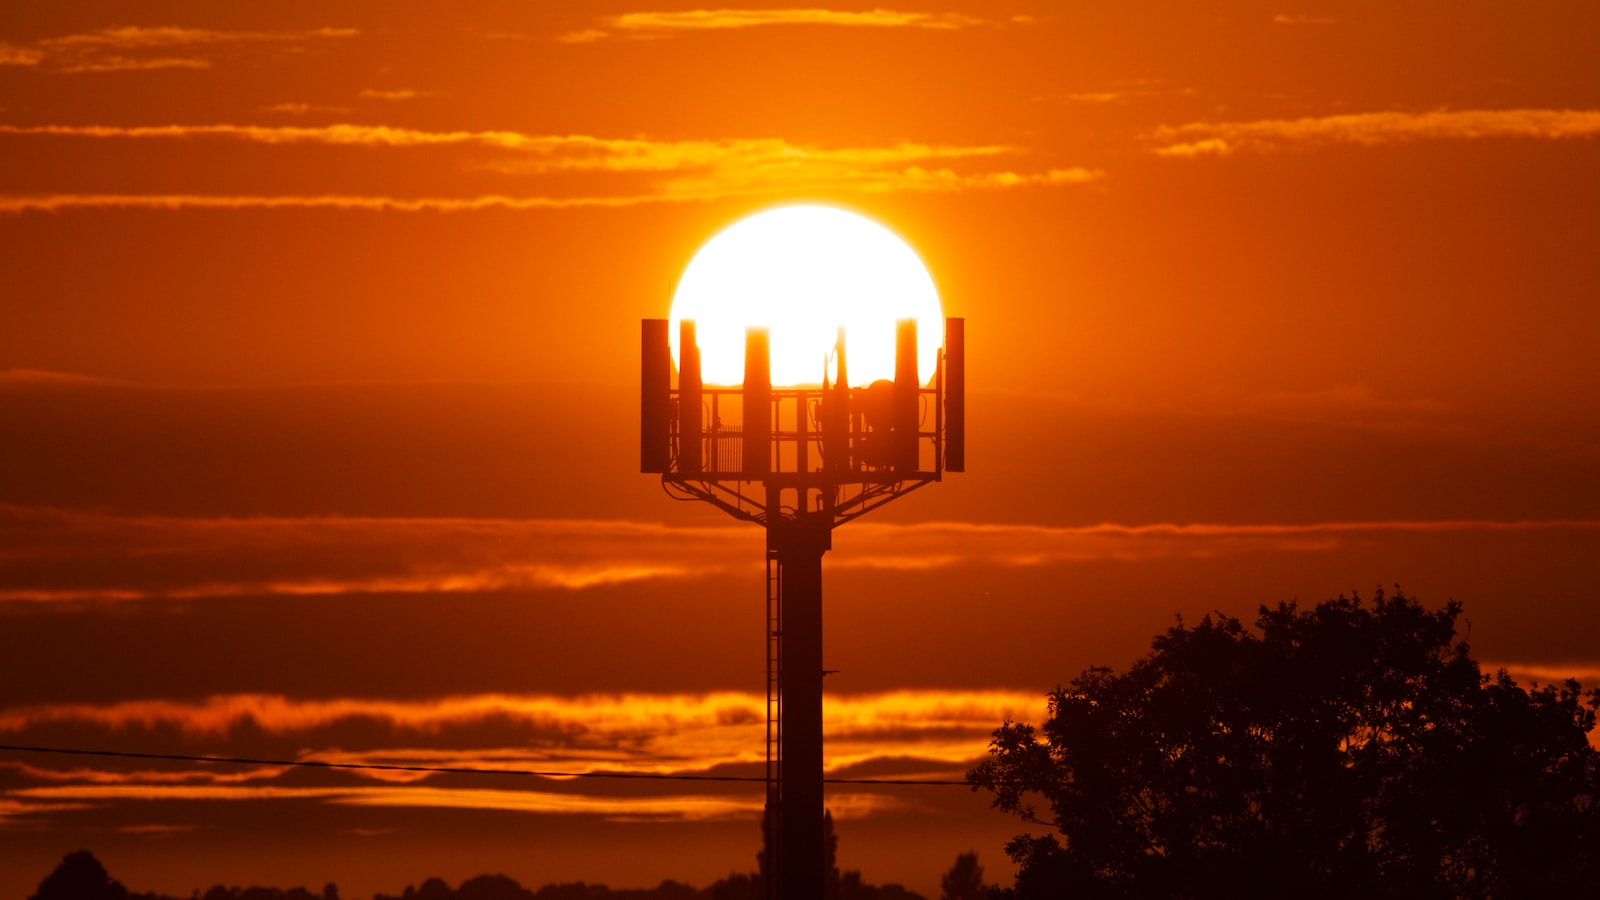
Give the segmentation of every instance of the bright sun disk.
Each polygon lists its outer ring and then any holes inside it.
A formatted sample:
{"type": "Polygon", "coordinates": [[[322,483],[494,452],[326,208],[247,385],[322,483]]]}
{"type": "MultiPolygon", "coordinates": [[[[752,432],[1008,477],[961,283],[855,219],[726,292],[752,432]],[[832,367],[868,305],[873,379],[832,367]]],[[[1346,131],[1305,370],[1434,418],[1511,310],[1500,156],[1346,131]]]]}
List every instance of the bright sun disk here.
{"type": "Polygon", "coordinates": [[[943,329],[940,301],[931,276],[914,251],[889,229],[861,215],[826,206],[804,205],[769,209],[734,223],[702,246],[683,273],[672,301],[669,331],[674,364],[679,358],[679,320],[694,319],[705,384],[738,385],[744,381],[745,328],[759,325],[769,329],[773,385],[818,385],[823,379],[839,325],[845,327],[848,376],[852,386],[894,377],[895,321],[915,317],[918,330],[918,376],[924,385],[934,376],[943,329]]]}

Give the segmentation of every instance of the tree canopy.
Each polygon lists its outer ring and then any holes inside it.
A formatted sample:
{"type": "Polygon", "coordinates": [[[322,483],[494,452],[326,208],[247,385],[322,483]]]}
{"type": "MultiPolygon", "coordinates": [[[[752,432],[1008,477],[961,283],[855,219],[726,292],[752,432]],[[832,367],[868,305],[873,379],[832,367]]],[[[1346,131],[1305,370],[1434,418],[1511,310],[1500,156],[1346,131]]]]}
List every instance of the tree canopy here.
{"type": "Polygon", "coordinates": [[[994,734],[989,757],[967,775],[975,788],[992,791],[994,806],[1054,832],[1018,835],[1007,847],[1018,867],[1015,896],[1197,898],[1255,896],[1414,898],[1600,896],[1600,756],[1590,742],[1600,695],[1573,682],[1523,689],[1503,671],[1486,677],[1457,633],[1459,603],[1431,612],[1398,591],[1366,602],[1345,596],[1303,610],[1293,603],[1261,608],[1254,631],[1227,615],[1208,616],[1192,628],[1181,622],[1153,640],[1152,652],[1122,674],[1093,666],[1050,695],[1049,715],[1041,730],[1008,720],[994,734]]]}

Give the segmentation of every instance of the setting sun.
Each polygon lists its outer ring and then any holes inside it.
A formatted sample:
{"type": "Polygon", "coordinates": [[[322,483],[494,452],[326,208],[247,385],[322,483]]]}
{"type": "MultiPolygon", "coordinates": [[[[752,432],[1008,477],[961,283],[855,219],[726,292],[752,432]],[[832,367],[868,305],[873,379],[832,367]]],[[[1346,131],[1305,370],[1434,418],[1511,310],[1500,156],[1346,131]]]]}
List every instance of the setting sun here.
{"type": "Polygon", "coordinates": [[[941,306],[932,278],[914,251],[889,229],[862,216],[826,206],[787,206],[765,211],[732,224],[701,247],[684,272],[672,302],[670,332],[674,362],[678,357],[679,320],[695,320],[705,383],[735,385],[742,381],[745,328],[759,326],[770,328],[772,380],[775,385],[820,384],[840,326],[845,328],[849,379],[857,385],[894,377],[895,320],[914,317],[918,323],[918,375],[925,384],[934,374],[942,331],[941,306]]]}
{"type": "Polygon", "coordinates": [[[1421,2],[1065,3],[1061,0],[373,3],[0,0],[0,899],[92,900],[83,884],[139,899],[418,900],[560,896],[817,900],[833,889],[898,900],[1186,891],[1197,896],[1594,896],[1600,883],[1600,805],[1541,784],[1552,775],[1596,793],[1600,758],[1533,720],[1589,721],[1566,679],[1600,689],[1600,0],[1421,2]],[[1528,720],[1513,743],[1566,755],[1505,762],[1467,665],[1412,713],[1469,710],[1476,718],[1411,728],[1470,753],[1411,752],[1397,693],[1378,741],[1325,736],[1353,715],[1318,690],[1431,683],[1311,631],[1265,686],[1263,609],[1289,627],[1335,598],[1393,601],[1398,583],[1436,625],[1459,611],[1482,675],[1550,686],[1560,704],[1496,694],[1528,720]],[[1149,833],[1058,826],[1127,812],[1074,800],[1048,828],[1021,820],[968,776],[1007,746],[1055,771],[1116,737],[1053,715],[1078,681],[1123,694],[1107,723],[1142,729],[1092,782],[994,780],[1015,796],[1150,798],[1149,833]],[[1192,671],[1140,665],[1192,694],[1136,690],[1119,672],[1213,637],[1192,671]],[[1077,852],[1123,852],[1158,884],[1077,852]],[[1479,853],[1519,860],[1513,884],[1479,853]],[[1444,872],[1472,876],[1461,890],[1423,883],[1444,872]],[[1364,811],[1377,830],[1335,827],[1364,811]]]}

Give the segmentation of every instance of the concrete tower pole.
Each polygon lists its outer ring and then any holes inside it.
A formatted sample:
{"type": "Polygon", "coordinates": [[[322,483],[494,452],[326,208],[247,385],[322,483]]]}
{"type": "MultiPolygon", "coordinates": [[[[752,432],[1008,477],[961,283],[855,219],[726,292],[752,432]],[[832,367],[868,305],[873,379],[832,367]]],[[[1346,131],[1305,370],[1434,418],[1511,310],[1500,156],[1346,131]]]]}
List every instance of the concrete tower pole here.
{"type": "Polygon", "coordinates": [[[780,806],[778,810],[777,873],[778,900],[821,900],[825,884],[823,765],[822,557],[831,545],[831,517],[812,512],[794,519],[769,519],[767,530],[769,549],[777,555],[782,606],[779,627],[781,632],[782,752],[780,806]]]}
{"type": "Polygon", "coordinates": [[[895,379],[858,389],[848,382],[843,330],[838,331],[834,384],[775,390],[770,377],[768,333],[763,327],[746,331],[745,380],[739,388],[703,384],[694,322],[681,320],[677,385],[674,389],[667,319],[642,321],[640,471],[659,474],[670,497],[706,502],[739,519],[764,525],[768,560],[767,832],[763,854],[769,900],[822,900],[826,887],[823,772],[822,556],[831,548],[832,529],[964,467],[964,320],[947,318],[939,368],[931,389],[919,382],[917,324],[913,318],[897,322],[895,379]],[[722,416],[732,410],[738,418],[725,423],[722,416]]]}

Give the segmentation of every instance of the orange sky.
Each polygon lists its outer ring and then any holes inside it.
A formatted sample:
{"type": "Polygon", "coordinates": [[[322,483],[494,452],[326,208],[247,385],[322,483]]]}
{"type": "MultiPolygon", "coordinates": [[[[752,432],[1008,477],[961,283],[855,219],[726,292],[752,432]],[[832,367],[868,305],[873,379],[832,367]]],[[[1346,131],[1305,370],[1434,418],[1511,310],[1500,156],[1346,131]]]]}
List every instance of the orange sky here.
{"type": "MultiPolygon", "coordinates": [[[[665,316],[672,285],[698,245],[733,220],[781,201],[833,202],[888,223],[917,249],[969,336],[969,470],[840,531],[825,562],[830,761],[839,775],[959,776],[1006,714],[1038,721],[1045,692],[1091,664],[1126,665],[1173,619],[1398,584],[1430,605],[1462,600],[1476,656],[1529,677],[1600,679],[1600,254],[1600,10],[1592,2],[1083,4],[485,3],[17,3],[0,16],[0,743],[543,768],[760,773],[761,535],[700,506],[671,503],[636,465],[638,319],[665,316]]],[[[66,851],[89,846],[130,888],[182,894],[213,883],[340,884],[347,897],[500,870],[531,886],[562,879],[641,887],[669,877],[699,885],[755,865],[758,795],[743,787],[448,776],[401,783],[342,773],[102,761],[0,753],[0,893],[25,897],[66,851]]],[[[976,848],[991,877],[1009,880],[1002,844],[1021,828],[963,789],[835,787],[843,865],[933,895],[956,853],[976,848]]]]}

